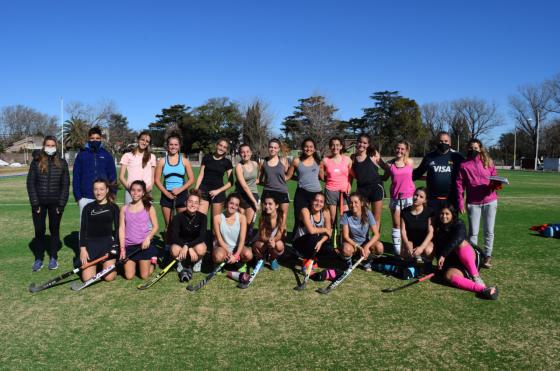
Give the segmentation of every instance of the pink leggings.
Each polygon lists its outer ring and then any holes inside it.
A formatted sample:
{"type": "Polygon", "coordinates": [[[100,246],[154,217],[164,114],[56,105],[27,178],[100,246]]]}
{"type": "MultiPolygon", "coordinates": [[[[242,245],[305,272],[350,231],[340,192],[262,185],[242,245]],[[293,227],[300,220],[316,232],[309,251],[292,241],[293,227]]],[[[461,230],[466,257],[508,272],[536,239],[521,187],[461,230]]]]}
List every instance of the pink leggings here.
{"type": "MultiPolygon", "coordinates": [[[[473,249],[470,244],[466,244],[454,250],[455,252],[459,258],[459,259],[468,272],[472,277],[479,276],[478,270],[476,266],[475,257],[475,253],[473,249]]],[[[450,280],[451,284],[456,287],[465,290],[475,292],[482,292],[485,288],[485,286],[479,284],[467,278],[460,275],[453,275],[450,280]]]]}

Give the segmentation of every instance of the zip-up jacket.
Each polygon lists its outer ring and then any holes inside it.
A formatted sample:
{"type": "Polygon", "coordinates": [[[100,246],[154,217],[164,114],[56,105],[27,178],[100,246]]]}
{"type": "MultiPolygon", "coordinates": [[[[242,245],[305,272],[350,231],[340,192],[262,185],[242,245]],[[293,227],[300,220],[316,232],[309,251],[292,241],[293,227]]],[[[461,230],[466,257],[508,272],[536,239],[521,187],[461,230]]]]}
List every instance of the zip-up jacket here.
{"type": "Polygon", "coordinates": [[[456,182],[458,193],[458,200],[459,208],[464,212],[464,193],[466,190],[467,204],[481,205],[489,203],[497,199],[497,195],[494,189],[490,187],[490,182],[489,177],[497,175],[496,169],[493,164],[486,169],[479,155],[474,158],[470,158],[461,164],[460,167],[456,182]]]}
{"type": "Polygon", "coordinates": [[[35,209],[41,205],[50,205],[55,204],[62,210],[65,206],[68,200],[69,194],[69,173],[67,161],[59,157],[60,167],[57,167],[54,163],[54,156],[47,156],[47,169],[43,174],[40,170],[38,157],[31,162],[27,178],[27,190],[31,206],[35,209]]]}
{"type": "Polygon", "coordinates": [[[74,164],[73,173],[73,192],[75,200],[78,201],[84,197],[94,200],[93,187],[93,181],[98,178],[106,179],[111,183],[116,182],[116,168],[113,158],[110,153],[101,146],[96,152],[86,144],[85,148],[77,156],[74,164]]]}

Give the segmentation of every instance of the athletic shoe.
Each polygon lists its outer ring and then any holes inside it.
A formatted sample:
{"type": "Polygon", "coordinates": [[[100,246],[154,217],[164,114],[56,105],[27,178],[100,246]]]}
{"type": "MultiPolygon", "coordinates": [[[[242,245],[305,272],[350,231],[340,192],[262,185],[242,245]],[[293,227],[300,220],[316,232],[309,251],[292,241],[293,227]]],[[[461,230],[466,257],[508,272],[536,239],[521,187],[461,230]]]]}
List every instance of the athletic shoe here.
{"type": "Polygon", "coordinates": [[[270,262],[270,266],[271,270],[275,271],[279,269],[280,267],[279,263],[278,263],[277,259],[275,259],[270,262]]]}
{"type": "Polygon", "coordinates": [[[39,259],[36,259],[32,267],[32,271],[35,272],[36,272],[42,269],[43,265],[43,260],[39,259]]]}
{"type": "Polygon", "coordinates": [[[480,265],[484,268],[489,269],[493,266],[491,262],[493,257],[489,256],[485,258],[484,257],[483,263],[480,265]]]}
{"type": "Polygon", "coordinates": [[[57,258],[51,257],[49,261],[48,268],[50,270],[54,270],[58,268],[57,258]]]}
{"type": "Polygon", "coordinates": [[[480,297],[487,300],[497,300],[499,295],[499,291],[497,286],[491,286],[489,287],[488,287],[479,294],[480,297]],[[490,293],[492,292],[493,289],[494,291],[494,293],[490,293]]]}
{"type": "Polygon", "coordinates": [[[246,273],[248,268],[247,265],[248,264],[243,264],[238,270],[238,272],[242,273],[246,273]]]}
{"type": "Polygon", "coordinates": [[[481,278],[480,276],[475,276],[474,278],[473,276],[473,281],[476,283],[486,287],[485,283],[484,282],[481,278]]]}
{"type": "Polygon", "coordinates": [[[176,264],[176,269],[177,273],[181,273],[182,272],[184,268],[181,262],[182,261],[178,261],[177,266],[176,264]]]}
{"type": "Polygon", "coordinates": [[[372,259],[370,258],[364,262],[362,266],[363,266],[363,269],[367,272],[371,272],[372,270],[372,259]]]}
{"type": "Polygon", "coordinates": [[[193,271],[191,267],[186,267],[188,268],[184,268],[179,274],[179,278],[180,282],[187,282],[192,279],[193,273],[193,271]]]}
{"type": "Polygon", "coordinates": [[[202,263],[202,259],[200,259],[194,264],[193,269],[194,272],[199,272],[201,271],[202,263]]]}

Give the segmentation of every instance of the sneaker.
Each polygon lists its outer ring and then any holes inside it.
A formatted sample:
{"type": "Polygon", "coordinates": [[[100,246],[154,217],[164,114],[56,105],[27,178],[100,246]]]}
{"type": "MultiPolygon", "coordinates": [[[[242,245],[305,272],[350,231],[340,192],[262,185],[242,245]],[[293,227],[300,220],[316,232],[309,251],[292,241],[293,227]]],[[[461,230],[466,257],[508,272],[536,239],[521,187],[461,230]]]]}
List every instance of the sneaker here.
{"type": "Polygon", "coordinates": [[[177,266],[176,264],[176,269],[177,273],[181,273],[184,269],[183,265],[182,265],[181,261],[178,261],[177,266]]]}
{"type": "Polygon", "coordinates": [[[280,267],[279,263],[278,263],[277,259],[275,259],[270,262],[270,266],[271,270],[275,271],[279,269],[280,267]]]}
{"type": "Polygon", "coordinates": [[[243,264],[238,270],[238,272],[242,273],[246,273],[248,268],[247,265],[248,264],[243,264]]]}
{"type": "Polygon", "coordinates": [[[485,283],[484,282],[480,276],[475,276],[474,278],[473,276],[473,281],[478,284],[483,286],[486,287],[485,283]]]}
{"type": "Polygon", "coordinates": [[[43,265],[43,260],[39,259],[36,259],[32,267],[32,271],[35,272],[36,272],[42,269],[43,265]]]}
{"type": "Polygon", "coordinates": [[[371,272],[372,270],[372,259],[368,259],[362,264],[363,268],[366,272],[371,272]]]}
{"type": "Polygon", "coordinates": [[[484,268],[489,269],[493,266],[491,262],[493,257],[489,256],[485,258],[484,257],[483,263],[480,265],[484,268]]]}
{"type": "Polygon", "coordinates": [[[54,270],[58,268],[58,263],[56,258],[52,257],[51,257],[49,261],[48,268],[50,270],[54,270]]]}
{"type": "Polygon", "coordinates": [[[202,263],[202,259],[200,259],[194,264],[193,269],[194,272],[199,272],[201,271],[202,263]]]}
{"type": "Polygon", "coordinates": [[[488,300],[497,300],[499,295],[499,291],[497,286],[492,286],[488,287],[483,291],[479,294],[481,298],[488,300]]]}
{"type": "Polygon", "coordinates": [[[188,267],[189,268],[184,268],[179,274],[179,278],[180,282],[187,282],[191,280],[193,275],[193,271],[192,268],[188,267]]]}

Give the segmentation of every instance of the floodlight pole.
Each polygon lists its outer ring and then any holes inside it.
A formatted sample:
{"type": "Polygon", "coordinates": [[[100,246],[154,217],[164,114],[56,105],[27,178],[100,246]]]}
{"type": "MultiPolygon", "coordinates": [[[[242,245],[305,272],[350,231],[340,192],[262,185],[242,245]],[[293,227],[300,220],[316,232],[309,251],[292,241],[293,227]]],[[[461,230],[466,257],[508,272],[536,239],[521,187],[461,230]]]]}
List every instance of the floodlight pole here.
{"type": "Polygon", "coordinates": [[[63,108],[63,99],[61,96],[60,101],[60,110],[61,130],[61,151],[62,157],[64,160],[64,127],[63,108]]]}
{"type": "Polygon", "coordinates": [[[537,110],[536,115],[536,132],[535,157],[534,170],[536,171],[538,168],[537,164],[538,160],[539,140],[540,117],[540,111],[537,110]]]}

